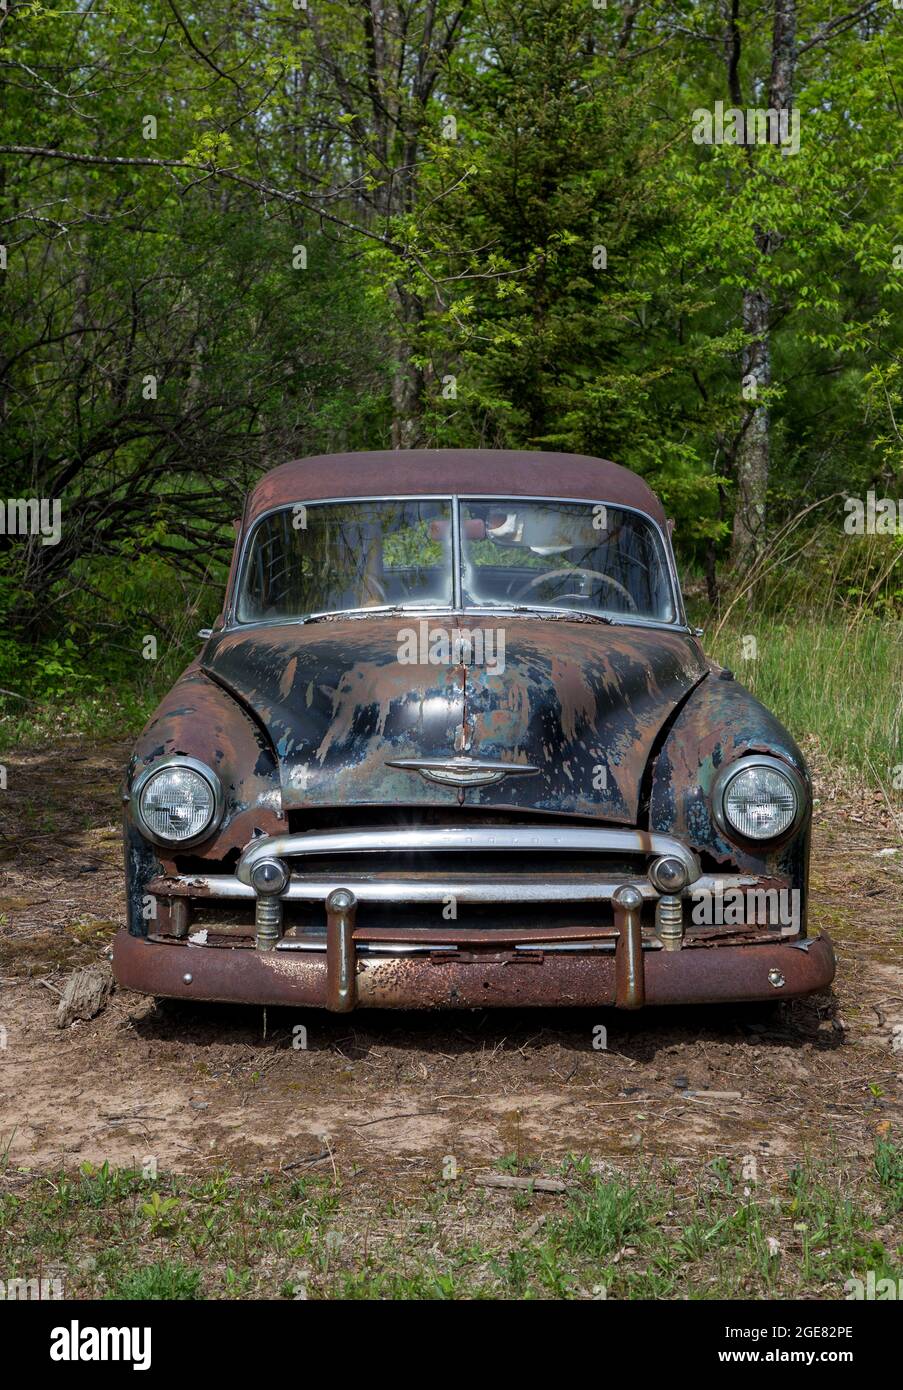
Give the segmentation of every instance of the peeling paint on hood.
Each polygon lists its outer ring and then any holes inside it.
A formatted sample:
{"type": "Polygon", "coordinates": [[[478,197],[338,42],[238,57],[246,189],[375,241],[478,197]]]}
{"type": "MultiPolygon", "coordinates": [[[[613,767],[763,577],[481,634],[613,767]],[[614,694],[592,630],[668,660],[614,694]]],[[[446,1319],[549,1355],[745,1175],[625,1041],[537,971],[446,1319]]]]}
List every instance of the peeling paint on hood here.
{"type": "Polygon", "coordinates": [[[451,637],[455,626],[476,630],[504,639],[504,670],[493,666],[410,664],[399,661],[400,633],[420,620],[396,616],[268,626],[226,632],[213,639],[204,653],[204,669],[252,710],[265,726],[278,756],[284,807],[388,804],[450,806],[465,798],[468,804],[592,816],[628,824],[636,823],[643,773],[659,729],[707,670],[698,642],[687,633],[538,617],[492,618],[470,614],[428,618],[431,633],[441,629],[451,637]],[[388,766],[389,759],[446,757],[460,754],[537,765],[538,775],[460,791],[425,780],[417,772],[388,766]]]}

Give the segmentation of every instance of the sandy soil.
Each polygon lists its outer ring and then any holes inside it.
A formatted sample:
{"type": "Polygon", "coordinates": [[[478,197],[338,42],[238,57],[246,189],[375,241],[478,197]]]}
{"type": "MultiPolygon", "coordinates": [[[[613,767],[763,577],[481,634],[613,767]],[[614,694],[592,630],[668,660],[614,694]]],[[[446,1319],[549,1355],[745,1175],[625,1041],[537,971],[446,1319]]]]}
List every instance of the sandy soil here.
{"type": "Polygon", "coordinates": [[[510,1153],[544,1162],[584,1153],[599,1161],[640,1152],[700,1161],[749,1155],[773,1176],[806,1155],[836,1159],[870,1152],[876,1134],[900,1123],[903,1067],[903,843],[882,800],[870,794],[851,795],[820,779],[812,879],[814,925],[832,932],[840,959],[833,992],[773,1007],[698,1008],[625,1015],[610,1010],[412,1014],[360,1012],[349,1017],[161,1001],[120,991],[98,1018],[59,1031],[55,1024],[58,993],[71,969],[103,958],[124,915],[118,791],[127,748],[109,745],[93,749],[60,747],[7,759],[8,787],[0,796],[0,1039],[0,1142],[14,1168],[45,1171],[90,1160],[124,1164],[153,1158],[160,1168],[191,1172],[226,1164],[234,1171],[357,1168],[387,1175],[438,1171],[446,1154],[471,1171],[510,1153]],[[608,1051],[593,1048],[593,1027],[601,1022],[608,1028],[608,1051]],[[300,1023],[307,1027],[308,1050],[294,1050],[292,1029],[300,1023]]]}

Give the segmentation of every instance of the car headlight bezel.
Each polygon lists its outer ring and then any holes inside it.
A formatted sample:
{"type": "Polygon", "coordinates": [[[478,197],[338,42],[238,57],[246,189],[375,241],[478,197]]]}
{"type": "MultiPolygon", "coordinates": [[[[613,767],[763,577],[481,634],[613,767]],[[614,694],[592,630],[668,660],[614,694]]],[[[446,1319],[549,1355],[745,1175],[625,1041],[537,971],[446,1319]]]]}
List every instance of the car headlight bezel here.
{"type": "Polygon", "coordinates": [[[804,779],[792,765],[778,758],[762,754],[751,754],[732,761],[722,768],[713,787],[711,801],[713,818],[719,830],[729,840],[750,845],[770,845],[787,839],[797,830],[805,815],[809,804],[809,793],[804,779]],[[728,816],[726,808],[727,794],[731,784],[738,775],[750,769],[765,769],[779,774],[789,785],[795,797],[795,811],[788,824],[778,832],[760,836],[751,835],[735,826],[728,816]]]}
{"type": "Polygon", "coordinates": [[[185,755],[174,755],[154,763],[143,771],[132,787],[130,797],[132,817],[144,836],[156,844],[176,851],[184,847],[190,847],[210,838],[220,824],[224,808],[224,792],[219,778],[213,769],[200,760],[185,755]],[[190,772],[200,777],[209,786],[213,799],[213,812],[202,828],[191,835],[181,838],[170,838],[162,835],[148,823],[142,809],[143,797],[150,783],[161,773],[175,768],[190,772]]]}

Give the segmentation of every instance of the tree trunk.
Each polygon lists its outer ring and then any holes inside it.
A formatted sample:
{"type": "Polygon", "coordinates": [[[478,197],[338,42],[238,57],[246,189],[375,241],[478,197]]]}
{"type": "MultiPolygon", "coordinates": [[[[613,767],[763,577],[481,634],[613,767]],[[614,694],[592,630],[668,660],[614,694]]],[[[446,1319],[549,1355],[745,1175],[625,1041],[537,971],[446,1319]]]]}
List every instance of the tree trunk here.
{"type": "Polygon", "coordinates": [[[749,288],[743,295],[743,328],[749,339],[742,355],[743,391],[748,394],[755,392],[744,420],[736,456],[737,491],[732,536],[732,563],[742,567],[754,560],[763,543],[766,518],[766,500],[770,462],[770,412],[761,394],[771,382],[771,358],[769,334],[770,302],[764,293],[749,288]]]}
{"type": "MultiPolygon", "coordinates": [[[[744,291],[742,315],[744,331],[749,337],[742,355],[742,386],[749,408],[744,419],[736,455],[737,491],[732,540],[731,560],[736,567],[745,568],[754,560],[764,543],[766,519],[766,503],[771,457],[770,413],[767,402],[767,389],[771,381],[770,300],[762,288],[750,287],[744,291]]],[[[791,111],[796,48],[796,0],[774,0],[771,70],[769,88],[769,107],[778,113],[791,111]]],[[[768,256],[779,241],[778,233],[757,230],[756,245],[761,256],[768,256]]],[[[776,123],[769,126],[769,138],[776,143],[779,137],[776,123]]],[[[734,46],[733,57],[735,75],[738,52],[734,46]]]]}
{"type": "Polygon", "coordinates": [[[424,388],[423,372],[411,360],[418,325],[422,318],[423,306],[418,298],[399,284],[391,294],[397,318],[397,327],[393,337],[392,351],[394,360],[391,385],[392,427],[391,437],[393,449],[413,448],[422,443],[422,408],[424,388]]]}
{"type": "Polygon", "coordinates": [[[395,343],[395,360],[391,388],[392,416],[391,438],[393,449],[407,449],[416,447],[421,443],[422,374],[410,363],[404,341],[395,343]]]}

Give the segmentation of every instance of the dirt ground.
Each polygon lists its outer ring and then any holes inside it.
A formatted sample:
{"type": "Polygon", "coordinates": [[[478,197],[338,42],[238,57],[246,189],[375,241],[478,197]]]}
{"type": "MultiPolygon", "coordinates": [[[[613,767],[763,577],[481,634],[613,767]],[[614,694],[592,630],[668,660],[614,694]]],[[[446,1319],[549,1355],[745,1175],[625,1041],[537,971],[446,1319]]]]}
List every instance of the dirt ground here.
{"type": "Polygon", "coordinates": [[[551,1163],[573,1153],[600,1161],[639,1153],[700,1161],[749,1155],[774,1176],[805,1156],[837,1160],[870,1154],[876,1136],[900,1125],[903,1072],[903,840],[880,796],[849,793],[819,777],[812,876],[812,928],[831,932],[838,952],[838,977],[831,993],[777,1006],[651,1010],[628,1016],[611,1010],[413,1014],[362,1012],[347,1016],[159,1001],[119,991],[99,1017],[61,1030],[54,1024],[59,992],[70,970],[103,958],[124,916],[118,787],[128,748],[112,744],[88,750],[75,744],[7,758],[7,787],[0,796],[0,1143],[14,1169],[42,1172],[106,1159],[119,1166],[154,1158],[161,1169],[193,1173],[215,1164],[235,1171],[329,1171],[330,1164],[387,1175],[437,1173],[448,1154],[464,1172],[484,1169],[505,1155],[551,1163]],[[608,1029],[608,1051],[593,1048],[593,1028],[602,1022],[608,1029]],[[308,1049],[294,1050],[292,1029],[307,1026],[308,1049]]]}

